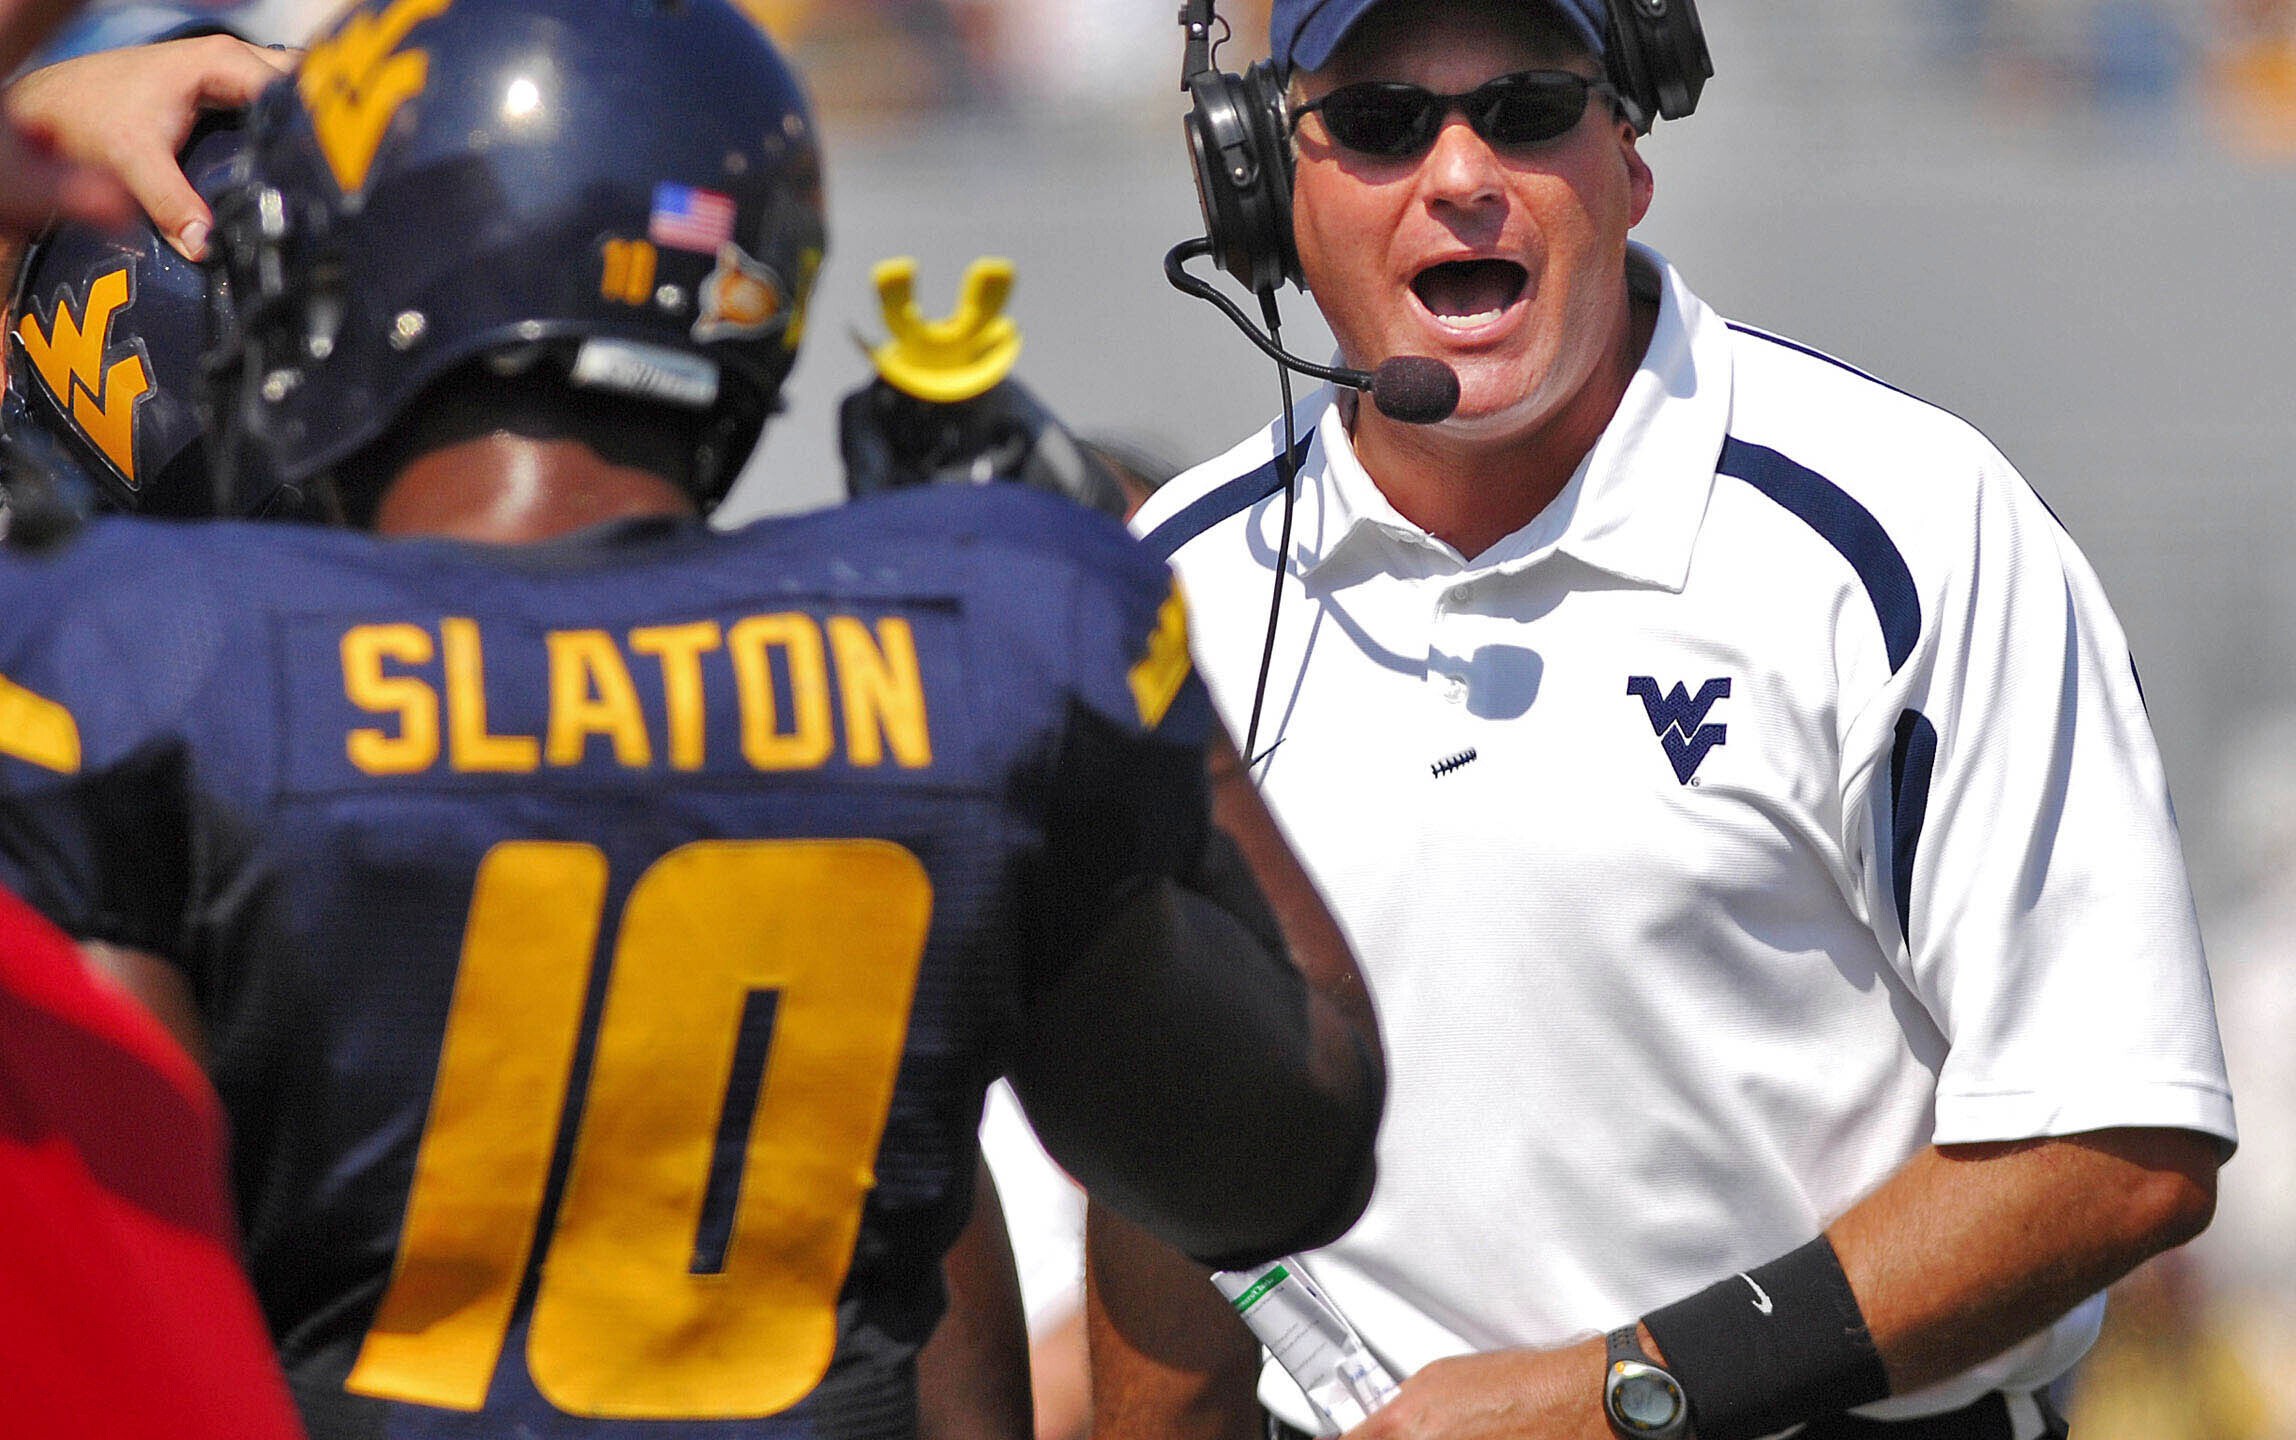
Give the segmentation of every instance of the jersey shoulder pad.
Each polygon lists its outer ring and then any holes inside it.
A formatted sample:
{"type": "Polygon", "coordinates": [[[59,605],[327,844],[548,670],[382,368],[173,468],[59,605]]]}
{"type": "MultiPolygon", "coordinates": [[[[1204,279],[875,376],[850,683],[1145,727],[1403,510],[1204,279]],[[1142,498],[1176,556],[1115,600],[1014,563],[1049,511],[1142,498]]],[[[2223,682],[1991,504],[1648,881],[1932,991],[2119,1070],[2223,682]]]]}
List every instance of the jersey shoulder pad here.
{"type": "Polygon", "coordinates": [[[221,585],[248,579],[193,526],[103,517],[56,550],[34,554],[0,550],[0,703],[0,756],[65,773],[135,750],[176,721],[207,682],[244,619],[222,600],[221,585]]]}
{"type": "Polygon", "coordinates": [[[1181,744],[1202,743],[1210,718],[1190,661],[1187,608],[1167,567],[1144,549],[1115,518],[1020,484],[983,487],[934,487],[887,497],[891,502],[917,497],[897,524],[918,527],[973,555],[965,599],[979,622],[1042,654],[1076,700],[1124,733],[1150,733],[1181,744]]]}

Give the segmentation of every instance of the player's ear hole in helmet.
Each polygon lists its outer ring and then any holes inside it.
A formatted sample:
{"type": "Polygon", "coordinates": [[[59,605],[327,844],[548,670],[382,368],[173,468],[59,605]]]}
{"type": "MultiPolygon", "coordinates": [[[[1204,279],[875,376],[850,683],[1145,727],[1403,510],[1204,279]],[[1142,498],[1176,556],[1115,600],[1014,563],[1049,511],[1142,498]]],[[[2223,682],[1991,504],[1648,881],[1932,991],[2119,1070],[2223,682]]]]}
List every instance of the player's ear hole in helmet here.
{"type": "Polygon", "coordinates": [[[811,113],[795,75],[767,37],[727,0],[670,0],[568,9],[501,0],[365,0],[314,41],[296,77],[272,87],[252,110],[244,165],[217,199],[205,392],[212,415],[220,502],[232,513],[368,514],[391,471],[371,446],[408,426],[447,389],[485,388],[514,420],[661,459],[671,436],[683,451],[672,475],[705,511],[723,497],[774,409],[797,349],[824,242],[820,170],[811,113]],[[551,389],[596,403],[555,403],[551,389]]]}

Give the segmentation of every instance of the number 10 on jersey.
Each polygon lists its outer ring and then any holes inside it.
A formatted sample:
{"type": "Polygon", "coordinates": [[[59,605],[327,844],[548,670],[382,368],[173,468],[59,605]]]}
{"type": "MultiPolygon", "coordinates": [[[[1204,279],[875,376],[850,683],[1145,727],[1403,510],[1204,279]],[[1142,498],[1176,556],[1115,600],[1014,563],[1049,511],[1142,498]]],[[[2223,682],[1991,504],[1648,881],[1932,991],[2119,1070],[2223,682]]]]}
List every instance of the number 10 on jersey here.
{"type": "Polygon", "coordinates": [[[770,1415],[795,1404],[821,1380],[836,1347],[836,1316],[894,1087],[931,914],[931,881],[909,850],[877,840],[700,841],[667,854],[639,876],[624,907],[563,1195],[549,1236],[536,1238],[609,886],[606,856],[586,843],[523,841],[496,845],[479,872],[392,1280],[346,1384],[352,1392],[459,1410],[482,1409],[534,1246],[543,1247],[525,1361],[540,1394],[568,1414],[617,1419],[720,1419],[770,1415]]]}

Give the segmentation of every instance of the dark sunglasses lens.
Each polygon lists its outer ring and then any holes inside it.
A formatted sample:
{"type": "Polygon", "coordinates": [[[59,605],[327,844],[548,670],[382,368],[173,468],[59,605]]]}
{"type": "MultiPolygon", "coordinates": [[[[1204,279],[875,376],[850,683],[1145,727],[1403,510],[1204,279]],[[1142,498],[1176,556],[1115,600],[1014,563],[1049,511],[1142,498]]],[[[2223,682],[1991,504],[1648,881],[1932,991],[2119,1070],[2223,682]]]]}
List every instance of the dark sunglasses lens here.
{"type": "Polygon", "coordinates": [[[1467,99],[1470,119],[1479,133],[1496,145],[1526,145],[1550,140],[1572,129],[1584,113],[1590,86],[1574,77],[1558,75],[1508,76],[1484,86],[1467,99]]]}
{"type": "Polygon", "coordinates": [[[1432,135],[1441,102],[1431,93],[1414,87],[1370,84],[1343,87],[1326,97],[1319,108],[1332,138],[1340,145],[1360,153],[1390,158],[1410,155],[1424,148],[1432,135]]]}

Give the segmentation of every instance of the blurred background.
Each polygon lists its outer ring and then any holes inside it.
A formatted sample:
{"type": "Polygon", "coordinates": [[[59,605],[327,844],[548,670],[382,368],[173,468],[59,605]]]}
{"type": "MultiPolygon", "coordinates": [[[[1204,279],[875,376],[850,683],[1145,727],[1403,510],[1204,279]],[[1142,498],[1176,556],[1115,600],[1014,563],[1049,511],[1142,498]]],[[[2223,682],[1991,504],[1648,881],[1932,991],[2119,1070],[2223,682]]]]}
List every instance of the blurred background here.
{"type": "MultiPolygon", "coordinates": [[[[1702,0],[1718,73],[1694,119],[1661,126],[1644,148],[1658,175],[1658,202],[1641,230],[1721,312],[1821,347],[1960,414],[1987,432],[2048,500],[2101,572],[2137,653],[2199,888],[2244,1137],[2210,1235],[2125,1285],[2107,1338],[2072,1387],[2082,1440],[2296,1437],[2296,403],[2296,4],[2288,0],[1702,0]]],[[[789,407],[724,513],[733,520],[836,500],[835,400],[868,373],[853,338],[881,335],[868,270],[881,257],[916,255],[923,308],[945,313],[967,260],[990,252],[1017,260],[1023,378],[1082,433],[1120,437],[1185,464],[1218,453],[1275,413],[1271,368],[1211,310],[1165,287],[1162,252],[1200,229],[1180,138],[1176,0],[746,0],[805,68],[827,133],[831,250],[789,407]]],[[[263,0],[236,12],[260,39],[297,39],[325,4],[263,0]]],[[[1231,0],[1227,69],[1264,54],[1265,0],[1231,0]]],[[[1330,345],[1305,297],[1287,298],[1287,338],[1312,356],[1330,345]]]]}

